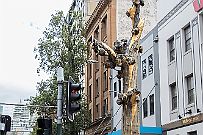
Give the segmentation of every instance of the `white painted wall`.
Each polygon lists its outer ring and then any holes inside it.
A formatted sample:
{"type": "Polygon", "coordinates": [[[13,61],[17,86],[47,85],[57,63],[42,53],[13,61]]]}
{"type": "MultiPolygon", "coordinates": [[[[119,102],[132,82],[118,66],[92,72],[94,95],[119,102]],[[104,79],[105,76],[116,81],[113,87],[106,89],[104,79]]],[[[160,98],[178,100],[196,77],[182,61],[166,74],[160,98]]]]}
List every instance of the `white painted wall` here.
{"type": "MultiPolygon", "coordinates": [[[[175,64],[175,70],[169,70],[168,56],[167,47],[167,41],[170,37],[174,35],[179,31],[181,32],[181,45],[183,42],[183,37],[182,28],[186,26],[189,23],[196,17],[199,15],[195,12],[192,4],[192,0],[191,0],[185,5],[174,15],[164,24],[159,28],[159,60],[160,66],[159,64],[160,72],[160,78],[161,100],[162,124],[164,124],[168,123],[172,121],[170,117],[170,103],[169,94],[170,96],[169,87],[169,82],[170,82],[169,78],[173,77],[174,74],[177,82],[179,80],[176,75],[181,76],[182,71],[184,76],[183,66],[181,63],[175,64]],[[178,71],[177,75],[173,72],[175,72],[178,71]],[[171,77],[168,76],[170,75],[171,77]]],[[[184,95],[184,86],[178,86],[179,92],[180,90],[179,101],[179,105],[178,103],[179,108],[178,113],[182,115],[184,112],[186,108],[185,101],[182,99],[184,95]]],[[[168,9],[171,5],[174,0],[170,1],[165,1],[164,0],[165,4],[160,0],[159,3],[158,8],[160,12],[161,10],[163,14],[167,14],[164,12],[169,12],[168,9]]],[[[196,88],[198,96],[198,100],[200,108],[202,109],[202,90],[200,90],[200,82],[196,88]]],[[[182,53],[181,46],[177,46],[176,50],[176,54],[179,55],[182,53]]],[[[193,32],[193,36],[192,38],[194,41],[196,47],[200,44],[196,42],[197,37],[193,32]]],[[[194,72],[198,72],[199,75],[197,76],[196,80],[201,79],[199,72],[201,70],[196,68],[194,72]]],[[[188,59],[183,62],[188,62],[184,65],[189,65],[191,61],[188,59]]],[[[196,56],[196,52],[193,58],[195,58],[200,61],[199,56],[196,56]]],[[[158,14],[160,19],[163,15],[158,14]]],[[[173,120],[177,120],[177,118],[173,120]]],[[[191,26],[192,28],[192,23],[191,26]]]]}
{"type": "Polygon", "coordinates": [[[202,126],[203,128],[203,123],[198,123],[200,124],[197,124],[185,127],[176,129],[171,131],[169,131],[168,130],[167,135],[189,135],[187,134],[188,132],[197,131],[197,135],[202,135],[203,134],[203,130],[202,126]]]}
{"type": "MultiPolygon", "coordinates": [[[[153,91],[150,93],[150,92],[151,91],[155,84],[154,77],[154,64],[153,67],[153,74],[149,75],[148,70],[148,56],[153,55],[153,59],[154,61],[153,46],[153,34],[150,34],[148,38],[141,43],[141,44],[143,47],[144,51],[141,55],[141,79],[142,77],[142,62],[145,58],[146,59],[147,71],[147,77],[141,81],[141,97],[142,97],[141,101],[142,101],[147,97],[148,103],[148,116],[144,118],[143,115],[143,107],[142,110],[142,125],[145,126],[156,126],[155,114],[150,116],[150,104],[148,95],[151,94],[150,95],[154,94],[155,96],[155,89],[153,89],[153,91]]],[[[154,107],[154,111],[156,111],[155,109],[155,105],[154,107]]],[[[155,102],[155,99],[154,100],[155,102]]]]}
{"type": "Polygon", "coordinates": [[[178,3],[182,0],[157,0],[157,11],[158,21],[159,21],[165,17],[163,16],[166,16],[178,3]]]}
{"type": "MultiPolygon", "coordinates": [[[[113,119],[113,127],[116,127],[117,131],[118,130],[122,129],[122,119],[121,121],[122,115],[122,106],[119,110],[119,106],[120,107],[116,102],[118,98],[119,86],[118,82],[118,78],[116,77],[117,73],[117,71],[112,69],[111,70],[112,82],[111,86],[111,90],[114,90],[114,83],[117,82],[117,95],[114,99],[114,92],[110,93],[113,94],[112,98],[113,96],[112,102],[113,100],[113,115],[115,115],[115,117],[113,119]]],[[[121,91],[123,91],[123,81],[121,78],[121,89],[122,87],[121,91]]]]}

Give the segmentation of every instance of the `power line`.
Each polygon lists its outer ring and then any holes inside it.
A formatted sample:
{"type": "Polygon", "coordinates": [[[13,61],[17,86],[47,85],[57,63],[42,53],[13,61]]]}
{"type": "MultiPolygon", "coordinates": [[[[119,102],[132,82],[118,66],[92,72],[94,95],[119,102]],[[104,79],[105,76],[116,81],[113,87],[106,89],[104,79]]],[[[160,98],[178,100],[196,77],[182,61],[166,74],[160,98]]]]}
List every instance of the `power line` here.
{"type": "MultiPolygon", "coordinates": [[[[143,102],[138,108],[139,110],[140,108],[149,96],[153,90],[156,86],[157,85],[159,84],[157,83],[155,83],[155,84],[152,88],[147,96],[143,101],[143,102]]],[[[114,128],[111,132],[111,134],[116,127],[117,129],[118,124],[120,123],[124,115],[123,113],[122,116],[114,128]]],[[[105,128],[106,128],[106,127],[105,126],[105,128]]]]}
{"type": "MultiPolygon", "coordinates": [[[[121,109],[121,105],[114,114],[109,121],[107,125],[106,128],[109,124],[109,122],[111,122],[115,115],[117,115],[118,111],[121,109]]],[[[94,134],[98,131],[99,127],[101,126],[105,119],[106,119],[107,115],[106,116],[102,121],[95,131],[94,134]]],[[[103,130],[102,131],[103,133],[103,130]]]]}
{"type": "Polygon", "coordinates": [[[115,114],[116,116],[121,107],[121,104],[119,108],[118,108],[116,112],[111,118],[103,130],[102,129],[101,135],[103,134],[103,133],[106,129],[115,116],[115,114]]]}

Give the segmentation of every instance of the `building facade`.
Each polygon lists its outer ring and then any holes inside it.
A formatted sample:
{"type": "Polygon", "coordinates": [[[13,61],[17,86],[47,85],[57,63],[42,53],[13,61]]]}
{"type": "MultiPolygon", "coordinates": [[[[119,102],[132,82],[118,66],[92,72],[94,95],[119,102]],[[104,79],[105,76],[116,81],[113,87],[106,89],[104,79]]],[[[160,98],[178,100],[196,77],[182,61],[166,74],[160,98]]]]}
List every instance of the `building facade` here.
{"type": "Polygon", "coordinates": [[[13,112],[13,117],[11,125],[11,131],[13,132],[17,132],[19,134],[29,134],[32,130],[32,129],[31,125],[33,124],[31,120],[30,112],[27,106],[15,106],[13,112]]]}
{"type": "MultiPolygon", "coordinates": [[[[203,110],[203,68],[202,60],[203,56],[202,52],[203,34],[202,28],[203,26],[202,19],[202,15],[201,11],[196,12],[193,5],[193,0],[179,0],[177,4],[171,10],[167,15],[168,19],[164,20],[162,19],[158,25],[159,37],[159,47],[160,75],[160,90],[161,88],[160,98],[162,106],[162,124],[166,133],[170,135],[174,134],[189,134],[187,135],[203,134],[203,130],[199,127],[203,126],[202,112],[203,110]],[[168,112],[167,114],[163,112],[168,112]]],[[[161,2],[160,0],[160,4],[165,5],[161,2]]]]}
{"type": "MultiPolygon", "coordinates": [[[[142,134],[159,134],[180,135],[191,135],[202,134],[203,132],[201,128],[203,123],[203,54],[203,19],[202,0],[173,0],[169,1],[159,0],[154,0],[141,11],[141,13],[146,20],[145,28],[141,43],[144,49],[144,53],[142,53],[139,62],[138,87],[141,91],[140,110],[141,130],[142,134]],[[145,128],[151,129],[151,132],[146,132],[145,128]],[[150,16],[151,12],[154,14],[150,16]]],[[[98,128],[98,122],[101,123],[101,118],[106,106],[105,97],[107,95],[108,107],[108,112],[111,116],[115,115],[111,124],[111,129],[120,130],[122,122],[122,111],[116,103],[118,93],[122,92],[122,80],[117,79],[117,70],[110,70],[105,68],[105,57],[97,56],[94,52],[90,51],[90,59],[98,61],[98,63],[92,64],[87,64],[86,73],[86,92],[88,96],[89,108],[92,115],[93,124],[89,133],[98,128]],[[112,91],[109,93],[104,92],[105,88],[112,91]]],[[[88,29],[87,34],[87,39],[90,43],[93,38],[106,43],[112,47],[114,40],[129,39],[131,34],[130,23],[130,19],[126,17],[125,12],[131,5],[131,0],[121,1],[102,2],[101,0],[92,15],[87,22],[88,29]],[[106,41],[103,37],[103,27],[107,27],[106,41]],[[107,15],[107,26],[103,25],[105,21],[104,21],[107,15]],[[111,15],[115,15],[112,19],[111,15]],[[110,15],[111,19],[108,18],[110,15]]]]}
{"type": "MultiPolygon", "coordinates": [[[[131,7],[132,3],[132,1],[130,0],[125,0],[121,1],[116,1],[116,8],[117,6],[116,15],[116,31],[117,37],[116,35],[117,40],[126,39],[129,41],[130,41],[131,35],[131,20],[126,15],[126,11],[131,7]]],[[[121,134],[122,126],[122,106],[119,110],[119,104],[118,106],[116,102],[118,98],[118,93],[123,93],[123,82],[121,78],[120,81],[117,77],[117,71],[112,69],[111,72],[112,81],[111,86],[111,90],[117,92],[113,92],[111,97],[112,97],[112,105],[113,110],[112,114],[115,115],[115,116],[112,121],[112,128],[118,132],[113,132],[116,134],[121,134]]],[[[157,7],[156,0],[145,0],[145,6],[141,8],[140,17],[145,19],[145,24],[144,29],[142,35],[142,37],[144,37],[156,26],[157,20],[157,7]]],[[[141,76],[139,71],[138,74],[138,84],[137,86],[138,90],[141,90],[141,76]]],[[[148,43],[146,44],[147,48],[146,49],[144,44],[141,45],[143,46],[145,50],[152,47],[153,45],[153,43],[148,45],[148,43]]],[[[139,67],[138,71],[141,70],[140,66],[139,67]]],[[[139,66],[140,64],[140,62],[139,61],[138,64],[139,66]]],[[[136,77],[135,75],[134,78],[136,77]]]]}
{"type": "MultiPolygon", "coordinates": [[[[110,95],[110,69],[106,68],[105,66],[105,62],[107,58],[103,56],[99,56],[94,52],[90,49],[89,55],[89,59],[91,60],[95,60],[98,62],[96,63],[87,63],[86,68],[86,93],[88,97],[88,102],[90,114],[92,115],[92,125],[86,130],[86,134],[90,134],[99,133],[103,132],[105,134],[111,131],[111,124],[108,124],[111,116],[110,95]],[[105,120],[102,122],[103,118],[105,120]]],[[[89,19],[86,23],[86,37],[88,42],[90,43],[93,39],[97,39],[97,40],[105,43],[111,47],[113,46],[113,42],[115,41],[116,37],[115,31],[116,25],[115,23],[116,21],[115,13],[116,9],[115,4],[115,0],[100,0],[89,19]]]]}
{"type": "MultiPolygon", "coordinates": [[[[118,93],[123,93],[123,83],[122,79],[117,79],[117,70],[109,69],[105,68],[105,62],[106,58],[99,56],[92,51],[91,50],[89,59],[92,59],[98,61],[98,63],[88,63],[86,70],[86,92],[88,96],[89,107],[92,117],[93,124],[90,130],[95,131],[98,127],[102,130],[103,126],[107,124],[104,121],[102,126],[98,126],[105,117],[105,112],[113,117],[112,121],[108,119],[107,121],[110,123],[107,127],[111,126],[111,130],[107,130],[107,132],[114,130],[121,130],[122,122],[122,107],[118,106],[116,102],[118,97],[118,93]]],[[[132,5],[132,0],[110,0],[108,1],[100,0],[94,11],[92,15],[87,22],[87,41],[91,42],[93,38],[106,43],[112,48],[115,41],[125,39],[130,40],[131,34],[131,27],[132,29],[131,19],[127,17],[126,12],[132,5]]],[[[144,16],[146,22],[144,31],[145,35],[149,31],[156,25],[155,23],[157,19],[156,12],[156,0],[151,1],[145,1],[146,5],[141,11],[141,16],[144,16]],[[148,13],[153,12],[153,15],[148,13]]],[[[90,131],[87,134],[92,132],[90,131]]]]}
{"type": "Polygon", "coordinates": [[[203,134],[202,126],[203,126],[203,67],[203,18],[202,1],[184,0],[173,0],[169,1],[159,0],[157,3],[157,19],[158,21],[157,26],[142,39],[142,44],[144,48],[144,52],[141,56],[140,64],[141,72],[141,82],[142,98],[141,125],[149,127],[161,127],[163,131],[163,134],[174,135],[198,135],[203,134]]]}

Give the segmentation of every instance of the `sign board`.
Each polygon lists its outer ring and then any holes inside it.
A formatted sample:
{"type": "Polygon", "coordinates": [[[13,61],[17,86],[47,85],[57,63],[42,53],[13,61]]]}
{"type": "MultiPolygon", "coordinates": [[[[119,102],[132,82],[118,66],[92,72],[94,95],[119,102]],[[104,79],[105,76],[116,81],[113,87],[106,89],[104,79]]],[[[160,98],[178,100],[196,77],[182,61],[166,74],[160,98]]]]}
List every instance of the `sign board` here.
{"type": "Polygon", "coordinates": [[[196,12],[199,12],[202,8],[203,10],[203,0],[194,0],[193,5],[196,12]]]}
{"type": "Polygon", "coordinates": [[[188,125],[199,122],[199,120],[201,120],[200,116],[201,117],[200,115],[195,115],[197,116],[193,116],[183,119],[182,120],[182,124],[184,125],[188,125]]]}

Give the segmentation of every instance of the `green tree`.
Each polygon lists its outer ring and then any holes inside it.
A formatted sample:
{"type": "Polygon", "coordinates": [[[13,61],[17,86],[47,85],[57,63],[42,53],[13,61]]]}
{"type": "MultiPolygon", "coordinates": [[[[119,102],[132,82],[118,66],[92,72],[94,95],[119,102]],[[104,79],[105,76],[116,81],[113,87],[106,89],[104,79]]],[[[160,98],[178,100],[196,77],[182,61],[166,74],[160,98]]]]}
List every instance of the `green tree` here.
{"type": "MultiPolygon", "coordinates": [[[[63,11],[57,11],[52,17],[48,26],[43,33],[43,37],[39,39],[39,43],[34,49],[35,54],[36,54],[35,58],[39,60],[39,67],[37,71],[40,75],[41,70],[45,72],[50,75],[50,78],[46,80],[43,80],[37,84],[37,89],[38,95],[31,98],[30,105],[53,106],[57,106],[57,87],[56,74],[56,70],[59,66],[64,68],[64,77],[67,81],[70,75],[75,81],[79,82],[79,76],[81,68],[86,59],[86,50],[87,52],[84,36],[84,28],[81,13],[75,12],[69,12],[69,16],[72,16],[72,19],[76,21],[73,23],[68,23],[68,16],[65,17],[63,11]]],[[[86,100],[84,97],[81,101],[82,106],[81,111],[76,114],[76,119],[72,122],[65,120],[66,122],[63,127],[64,134],[70,135],[68,134],[75,135],[72,133],[77,133],[84,128],[90,124],[90,115],[87,106],[86,100]]],[[[56,117],[56,108],[43,108],[40,107],[36,108],[30,108],[32,114],[37,112],[45,114],[53,118],[56,117]]]]}

